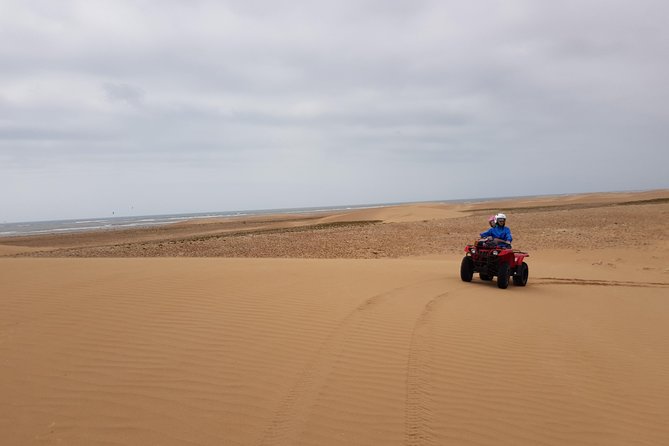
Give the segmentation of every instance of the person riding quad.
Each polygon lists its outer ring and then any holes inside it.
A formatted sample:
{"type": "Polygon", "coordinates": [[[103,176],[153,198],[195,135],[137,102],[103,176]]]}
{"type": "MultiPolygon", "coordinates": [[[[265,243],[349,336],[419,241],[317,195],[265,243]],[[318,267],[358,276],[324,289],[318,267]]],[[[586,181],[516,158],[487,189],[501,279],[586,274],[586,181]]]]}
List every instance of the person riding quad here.
{"type": "Polygon", "coordinates": [[[491,228],[495,226],[496,222],[496,220],[495,222],[496,216],[494,215],[492,216],[490,216],[488,220],[489,224],[489,225],[491,228]]]}
{"type": "Polygon", "coordinates": [[[495,226],[480,234],[480,237],[503,247],[511,247],[512,237],[511,232],[509,228],[505,226],[506,218],[506,214],[500,213],[495,216],[495,226]]]}

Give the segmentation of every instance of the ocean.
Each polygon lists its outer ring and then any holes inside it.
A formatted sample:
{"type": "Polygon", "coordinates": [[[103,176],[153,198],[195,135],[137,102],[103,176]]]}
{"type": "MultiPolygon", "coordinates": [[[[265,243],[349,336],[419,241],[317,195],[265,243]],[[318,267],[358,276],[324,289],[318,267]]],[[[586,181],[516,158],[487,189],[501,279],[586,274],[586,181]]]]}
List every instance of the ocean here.
{"type": "Polygon", "coordinates": [[[60,233],[67,233],[98,230],[111,230],[136,227],[144,227],[168,224],[198,219],[221,218],[275,214],[279,213],[286,214],[293,214],[323,212],[343,210],[376,208],[396,205],[404,203],[384,203],[361,205],[314,207],[236,211],[174,214],[99,218],[87,218],[64,220],[4,223],[0,223],[0,237],[5,237],[60,233]]]}
{"type": "Polygon", "coordinates": [[[0,223],[0,237],[5,237],[59,233],[66,233],[99,230],[111,230],[136,227],[145,227],[168,224],[198,219],[223,218],[277,214],[297,214],[377,208],[407,204],[428,203],[473,203],[514,198],[531,198],[536,196],[529,196],[520,197],[504,196],[496,197],[438,200],[368,204],[293,208],[210,212],[136,216],[96,218],[86,218],[66,220],[0,223]]]}

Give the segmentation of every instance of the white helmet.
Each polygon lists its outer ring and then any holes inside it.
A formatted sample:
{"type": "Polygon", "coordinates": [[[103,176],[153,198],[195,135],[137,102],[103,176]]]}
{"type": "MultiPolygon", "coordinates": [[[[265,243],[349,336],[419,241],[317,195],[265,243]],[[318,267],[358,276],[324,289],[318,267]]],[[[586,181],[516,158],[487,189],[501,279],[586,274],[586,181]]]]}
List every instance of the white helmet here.
{"type": "Polygon", "coordinates": [[[497,219],[502,219],[506,220],[506,215],[502,213],[497,213],[499,214],[495,215],[495,221],[499,220],[497,219]]]}

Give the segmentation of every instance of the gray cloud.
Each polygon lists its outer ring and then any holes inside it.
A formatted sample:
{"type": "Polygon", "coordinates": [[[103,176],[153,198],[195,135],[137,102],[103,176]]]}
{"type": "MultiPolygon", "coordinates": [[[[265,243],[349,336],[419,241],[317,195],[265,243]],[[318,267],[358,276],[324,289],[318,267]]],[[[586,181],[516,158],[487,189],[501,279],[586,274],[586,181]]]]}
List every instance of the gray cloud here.
{"type": "Polygon", "coordinates": [[[367,1],[325,2],[287,1],[47,2],[4,1],[0,15],[0,188],[22,192],[2,197],[3,221],[102,214],[131,200],[136,213],[159,213],[528,194],[669,187],[664,167],[669,160],[668,107],[669,33],[664,23],[669,7],[663,1],[509,2],[367,1]],[[472,173],[501,169],[508,178],[502,182],[492,173],[472,182],[472,173]],[[63,197],[77,197],[70,206],[63,197]]]}
{"type": "Polygon", "coordinates": [[[132,105],[137,106],[141,105],[144,93],[141,89],[125,83],[112,83],[108,82],[101,85],[110,101],[120,101],[132,105]]]}

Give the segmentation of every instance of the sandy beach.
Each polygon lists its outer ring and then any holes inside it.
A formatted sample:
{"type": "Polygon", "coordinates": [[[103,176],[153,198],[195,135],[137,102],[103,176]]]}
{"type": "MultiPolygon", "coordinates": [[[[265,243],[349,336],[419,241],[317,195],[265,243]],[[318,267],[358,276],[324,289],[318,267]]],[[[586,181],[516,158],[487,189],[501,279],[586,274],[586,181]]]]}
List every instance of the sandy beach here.
{"type": "Polygon", "coordinates": [[[643,192],[589,194],[462,204],[427,203],[313,215],[283,215],[200,221],[128,230],[0,238],[0,436],[2,444],[137,445],[669,445],[669,194],[669,190],[643,192]],[[464,247],[486,228],[487,215],[506,212],[516,248],[530,252],[528,286],[499,290],[494,282],[462,282],[458,273],[464,247]]]}

